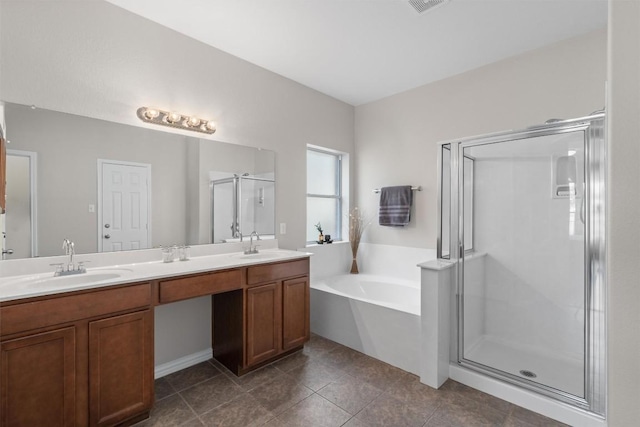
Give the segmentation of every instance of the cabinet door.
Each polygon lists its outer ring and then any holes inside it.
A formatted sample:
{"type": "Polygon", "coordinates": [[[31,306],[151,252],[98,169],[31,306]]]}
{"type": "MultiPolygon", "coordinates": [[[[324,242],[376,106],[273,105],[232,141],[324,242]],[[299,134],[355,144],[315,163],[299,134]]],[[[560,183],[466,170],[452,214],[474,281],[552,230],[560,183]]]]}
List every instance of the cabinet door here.
{"type": "Polygon", "coordinates": [[[66,328],[1,342],[0,400],[0,423],[1,427],[28,426],[75,426],[76,362],[76,334],[74,326],[66,328]]]}
{"type": "Polygon", "coordinates": [[[308,277],[301,278],[283,281],[283,350],[287,350],[293,348],[303,345],[310,337],[309,318],[309,286],[308,277]]]}
{"type": "Polygon", "coordinates": [[[152,311],[147,310],[139,312],[112,317],[89,323],[89,390],[90,426],[113,425],[134,416],[143,414],[151,409],[153,396],[153,332],[152,311]]]}
{"type": "Polygon", "coordinates": [[[278,354],[281,350],[282,324],[282,296],[280,283],[272,283],[248,288],[246,292],[247,312],[247,365],[250,366],[268,359],[278,354]]]}

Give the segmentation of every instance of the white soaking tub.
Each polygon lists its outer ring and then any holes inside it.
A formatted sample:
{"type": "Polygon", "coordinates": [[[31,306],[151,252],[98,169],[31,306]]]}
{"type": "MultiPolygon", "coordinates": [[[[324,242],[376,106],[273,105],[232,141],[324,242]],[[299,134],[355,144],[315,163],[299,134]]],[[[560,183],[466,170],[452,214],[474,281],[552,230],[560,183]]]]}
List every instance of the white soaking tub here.
{"type": "Polygon", "coordinates": [[[311,279],[311,323],[313,332],[419,376],[420,337],[420,282],[372,274],[346,274],[334,276],[311,279]]]}

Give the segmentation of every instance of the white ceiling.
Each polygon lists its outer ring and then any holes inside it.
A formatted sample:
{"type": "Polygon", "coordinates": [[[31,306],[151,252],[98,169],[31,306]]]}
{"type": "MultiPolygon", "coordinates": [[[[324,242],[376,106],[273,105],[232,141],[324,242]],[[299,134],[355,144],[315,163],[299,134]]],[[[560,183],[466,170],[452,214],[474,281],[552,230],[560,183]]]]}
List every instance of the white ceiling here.
{"type": "Polygon", "coordinates": [[[107,0],[110,2],[165,26],[350,104],[359,105],[410,89],[564,39],[605,27],[607,20],[607,0],[453,0],[421,15],[405,0],[107,0]]]}

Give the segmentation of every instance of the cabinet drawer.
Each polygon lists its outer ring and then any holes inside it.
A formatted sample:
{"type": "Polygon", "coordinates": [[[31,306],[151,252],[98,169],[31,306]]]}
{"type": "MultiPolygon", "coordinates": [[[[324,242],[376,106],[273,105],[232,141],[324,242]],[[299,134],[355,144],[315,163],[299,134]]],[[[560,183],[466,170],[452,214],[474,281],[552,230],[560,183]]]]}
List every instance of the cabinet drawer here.
{"type": "Polygon", "coordinates": [[[307,275],[309,271],[309,258],[299,260],[281,263],[267,264],[248,267],[247,284],[250,285],[278,280],[285,278],[307,275]]]}
{"type": "Polygon", "coordinates": [[[159,283],[159,299],[160,303],[167,303],[206,295],[210,295],[242,288],[242,269],[232,270],[212,273],[189,277],[163,281],[159,283]]]}
{"type": "Polygon", "coordinates": [[[151,289],[149,283],[140,284],[112,289],[98,290],[92,292],[12,305],[0,308],[0,336],[64,323],[151,305],[151,289]]]}

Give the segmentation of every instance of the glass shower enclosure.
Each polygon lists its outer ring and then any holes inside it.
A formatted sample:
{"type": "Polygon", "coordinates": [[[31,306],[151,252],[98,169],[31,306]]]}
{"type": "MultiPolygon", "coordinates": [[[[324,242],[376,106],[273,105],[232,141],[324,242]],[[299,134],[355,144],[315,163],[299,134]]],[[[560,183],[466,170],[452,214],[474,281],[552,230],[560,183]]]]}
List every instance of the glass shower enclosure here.
{"type": "Polygon", "coordinates": [[[210,181],[211,203],[211,243],[237,242],[249,238],[250,234],[255,231],[263,238],[275,238],[275,180],[268,178],[263,178],[246,174],[242,175],[235,174],[231,177],[210,181]]]}
{"type": "Polygon", "coordinates": [[[459,140],[443,144],[440,151],[440,192],[439,257],[457,261],[454,273],[456,287],[457,327],[455,339],[458,349],[453,361],[465,367],[601,415],[605,413],[604,235],[605,171],[604,114],[595,114],[584,118],[550,123],[525,130],[459,140]]]}

